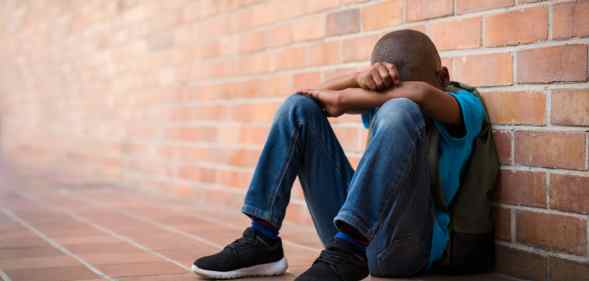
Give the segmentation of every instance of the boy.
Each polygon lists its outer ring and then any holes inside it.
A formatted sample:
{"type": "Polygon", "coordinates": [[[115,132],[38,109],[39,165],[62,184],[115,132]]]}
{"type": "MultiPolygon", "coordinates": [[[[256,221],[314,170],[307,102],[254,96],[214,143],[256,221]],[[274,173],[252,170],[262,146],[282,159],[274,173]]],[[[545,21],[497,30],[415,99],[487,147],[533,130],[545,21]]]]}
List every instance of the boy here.
{"type": "Polygon", "coordinates": [[[287,267],[278,233],[288,204],[293,180],[298,176],[317,231],[326,248],[309,269],[296,278],[300,281],[323,280],[361,280],[369,274],[386,277],[406,277],[425,272],[441,258],[448,242],[449,214],[435,207],[431,190],[431,173],[438,173],[445,202],[451,202],[459,187],[460,175],[471,153],[474,141],[481,129],[486,113],[480,99],[463,89],[450,93],[445,91],[450,81],[447,68],[442,66],[439,55],[432,41],[423,33],[411,30],[390,32],[378,41],[372,53],[370,69],[358,73],[342,76],[326,82],[318,89],[302,91],[288,98],[278,111],[254,174],[242,211],[252,219],[252,224],[241,237],[217,254],[196,260],[192,268],[197,274],[210,278],[222,279],[249,276],[268,276],[284,274],[287,267]],[[370,140],[356,170],[352,169],[325,115],[336,117],[345,113],[361,113],[364,126],[370,129],[370,140]],[[440,135],[439,171],[430,171],[426,157],[428,145],[425,129],[433,125],[440,135]]]}

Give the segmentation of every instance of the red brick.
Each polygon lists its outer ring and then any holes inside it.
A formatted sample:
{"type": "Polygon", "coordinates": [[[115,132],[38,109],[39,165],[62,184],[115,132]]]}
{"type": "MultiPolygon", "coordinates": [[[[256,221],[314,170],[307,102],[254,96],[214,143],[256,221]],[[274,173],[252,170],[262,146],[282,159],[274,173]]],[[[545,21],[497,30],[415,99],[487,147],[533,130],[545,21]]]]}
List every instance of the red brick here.
{"type": "Polygon", "coordinates": [[[311,13],[332,8],[337,7],[339,3],[339,0],[323,0],[319,1],[313,0],[307,0],[303,2],[305,2],[306,10],[307,13],[311,13]]]}
{"type": "Polygon", "coordinates": [[[398,0],[387,0],[387,1],[373,5],[365,7],[361,10],[361,14],[363,26],[363,30],[372,30],[395,26],[402,22],[402,1],[398,0]]]}
{"type": "Polygon", "coordinates": [[[448,50],[461,49],[476,48],[481,46],[481,17],[476,17],[474,18],[462,19],[456,20],[435,22],[430,24],[428,28],[428,33],[438,49],[439,50],[448,50]],[[456,30],[461,30],[457,34],[456,30]]]}
{"type": "Polygon", "coordinates": [[[319,72],[305,72],[303,73],[299,73],[294,75],[294,88],[297,89],[301,89],[316,88],[320,85],[321,81],[321,73],[319,72]]]}
{"type": "Polygon", "coordinates": [[[485,21],[486,27],[484,37],[485,46],[489,47],[520,44],[523,43],[529,43],[542,40],[546,40],[548,35],[548,10],[544,7],[535,7],[523,10],[519,10],[507,13],[485,17],[485,21]]]}
{"type": "Polygon", "coordinates": [[[340,62],[340,57],[341,41],[331,41],[329,42],[322,42],[308,47],[307,52],[306,62],[308,66],[324,65],[335,64],[340,62]]]}
{"type": "Polygon", "coordinates": [[[369,61],[373,49],[380,36],[376,35],[369,35],[371,36],[366,36],[347,39],[342,42],[342,61],[344,62],[363,61],[369,61]]]}
{"type": "Polygon", "coordinates": [[[550,47],[538,49],[525,50],[518,53],[517,62],[517,79],[518,83],[545,83],[561,81],[587,81],[587,45],[566,45],[564,46],[550,47]]]}
{"type": "Polygon", "coordinates": [[[548,280],[555,281],[568,281],[572,280],[579,281],[589,281],[589,264],[572,261],[559,258],[555,257],[549,257],[549,266],[550,268],[548,280]]]}
{"type": "Polygon", "coordinates": [[[293,36],[295,42],[321,38],[325,35],[325,17],[322,15],[315,16],[305,17],[296,21],[292,24],[293,36]]]}
{"type": "Polygon", "coordinates": [[[546,98],[544,94],[540,92],[490,92],[481,94],[485,102],[492,123],[497,124],[524,124],[543,125],[545,124],[546,98]]]}
{"type": "Polygon", "coordinates": [[[589,90],[562,90],[553,92],[552,97],[552,106],[551,123],[561,125],[586,126],[589,126],[589,90]]]}
{"type": "Polygon", "coordinates": [[[216,136],[216,128],[212,127],[201,127],[199,128],[172,128],[167,130],[166,134],[168,138],[175,140],[189,142],[204,142],[211,141],[215,140],[216,136]]]}
{"type": "Polygon", "coordinates": [[[204,168],[202,167],[188,166],[184,166],[179,168],[178,177],[187,180],[204,183],[214,183],[217,171],[213,169],[204,168]]]}
{"type": "Polygon", "coordinates": [[[350,10],[346,10],[329,14],[327,17],[326,30],[327,35],[330,36],[340,35],[349,33],[360,32],[360,15],[358,9],[352,9],[350,10]]]}
{"type": "Polygon", "coordinates": [[[512,144],[513,136],[511,132],[503,130],[494,130],[494,138],[499,157],[502,164],[511,164],[513,160],[512,157],[512,144]]]}
{"type": "Polygon", "coordinates": [[[505,7],[514,6],[514,0],[456,0],[456,12],[460,14],[466,13],[486,10],[505,7]]]}
{"type": "Polygon", "coordinates": [[[520,205],[540,207],[546,207],[546,174],[542,172],[514,171],[505,170],[501,170],[500,179],[497,189],[498,200],[502,203],[520,205]]]}
{"type": "Polygon", "coordinates": [[[495,227],[495,235],[496,239],[507,241],[511,241],[511,210],[506,208],[494,207],[495,227]]]}
{"type": "Polygon", "coordinates": [[[589,17],[587,16],[589,13],[589,2],[583,1],[575,3],[565,3],[554,6],[553,22],[552,27],[554,39],[562,39],[577,36],[581,37],[589,35],[589,17]]]}
{"type": "Polygon", "coordinates": [[[581,133],[555,132],[544,132],[518,131],[515,135],[515,162],[519,164],[554,168],[577,169],[585,169],[585,135],[581,133]]]}
{"type": "Polygon", "coordinates": [[[559,209],[565,211],[584,213],[589,213],[589,177],[583,176],[568,175],[552,174],[550,177],[550,204],[551,208],[559,209]]]}
{"type": "Polygon", "coordinates": [[[241,35],[239,41],[239,50],[242,54],[243,53],[249,52],[261,49],[265,47],[264,33],[260,31],[256,31],[254,32],[246,33],[241,35]]]}
{"type": "Polygon", "coordinates": [[[534,246],[545,248],[549,250],[562,252],[584,256],[587,251],[587,224],[586,220],[575,217],[526,211],[521,210],[516,212],[516,237],[517,241],[523,243],[534,246]]]}
{"type": "Polygon", "coordinates": [[[305,64],[305,56],[306,48],[302,47],[289,47],[280,50],[274,53],[275,68],[282,70],[286,69],[303,67],[305,64]]]}
{"type": "Polygon", "coordinates": [[[407,21],[414,21],[445,16],[451,15],[453,12],[453,0],[414,0],[410,1],[407,1],[407,21]]]}
{"type": "Polygon", "coordinates": [[[289,44],[293,41],[293,29],[291,24],[283,24],[271,28],[267,30],[265,34],[265,42],[268,47],[275,47],[284,45],[289,44]]]}
{"type": "Polygon", "coordinates": [[[545,273],[547,269],[547,261],[546,257],[536,254],[499,245],[496,246],[496,271],[502,273],[527,280],[541,281],[545,281],[545,273]]]}
{"type": "Polygon", "coordinates": [[[512,55],[508,53],[506,54],[497,54],[479,55],[457,58],[454,61],[454,79],[460,81],[476,86],[505,85],[511,85],[513,82],[513,78],[512,55]]]}

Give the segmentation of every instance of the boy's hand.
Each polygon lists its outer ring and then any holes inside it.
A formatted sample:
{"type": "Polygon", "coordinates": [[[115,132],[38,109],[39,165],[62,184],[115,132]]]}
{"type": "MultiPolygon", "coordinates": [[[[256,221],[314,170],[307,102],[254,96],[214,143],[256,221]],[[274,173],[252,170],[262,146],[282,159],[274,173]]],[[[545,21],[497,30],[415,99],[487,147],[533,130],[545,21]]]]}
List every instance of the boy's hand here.
{"type": "Polygon", "coordinates": [[[338,117],[345,113],[345,110],[342,105],[341,101],[341,97],[342,93],[340,91],[336,91],[313,89],[307,89],[298,92],[298,94],[310,97],[316,100],[320,104],[327,116],[332,117],[338,117]]]}
{"type": "Polygon", "coordinates": [[[361,71],[357,73],[355,79],[358,86],[363,89],[373,91],[380,91],[388,89],[396,86],[400,84],[400,80],[398,71],[394,64],[386,63],[375,63],[365,70],[361,71]]]}

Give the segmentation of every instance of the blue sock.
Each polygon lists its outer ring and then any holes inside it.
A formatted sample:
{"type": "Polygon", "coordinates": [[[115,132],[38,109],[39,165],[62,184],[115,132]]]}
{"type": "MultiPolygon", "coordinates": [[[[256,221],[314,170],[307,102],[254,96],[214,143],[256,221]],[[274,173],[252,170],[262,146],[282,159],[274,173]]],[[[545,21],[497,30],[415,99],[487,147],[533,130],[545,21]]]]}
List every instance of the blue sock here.
{"type": "Polygon", "coordinates": [[[257,218],[253,218],[251,226],[256,233],[270,239],[279,239],[278,235],[279,231],[273,226],[268,222],[257,218]]]}
{"type": "Polygon", "coordinates": [[[364,254],[368,245],[365,241],[360,240],[356,239],[349,235],[344,232],[338,231],[335,236],[336,239],[342,240],[348,242],[356,252],[360,254],[364,254]]]}

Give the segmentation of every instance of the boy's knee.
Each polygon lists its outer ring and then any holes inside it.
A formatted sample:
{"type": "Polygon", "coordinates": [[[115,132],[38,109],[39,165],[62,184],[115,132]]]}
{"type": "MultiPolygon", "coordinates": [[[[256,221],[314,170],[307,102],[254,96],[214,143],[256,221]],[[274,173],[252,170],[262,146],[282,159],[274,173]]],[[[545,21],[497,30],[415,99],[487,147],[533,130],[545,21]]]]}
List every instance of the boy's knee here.
{"type": "Polygon", "coordinates": [[[302,116],[309,116],[315,114],[319,114],[323,115],[321,108],[312,98],[306,96],[295,94],[293,94],[286,99],[282,104],[279,109],[277,113],[278,117],[283,116],[292,116],[292,114],[299,114],[302,116]]]}
{"type": "Polygon", "coordinates": [[[425,123],[424,117],[418,104],[407,98],[395,98],[384,103],[378,110],[375,116],[375,125],[376,129],[393,129],[406,126],[413,127],[423,127],[425,123]]]}

